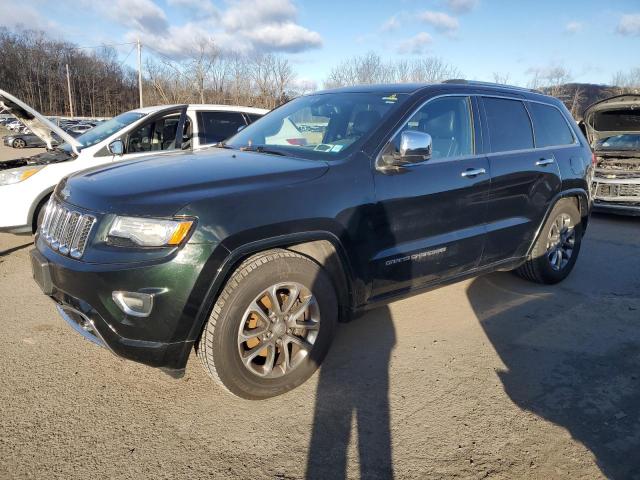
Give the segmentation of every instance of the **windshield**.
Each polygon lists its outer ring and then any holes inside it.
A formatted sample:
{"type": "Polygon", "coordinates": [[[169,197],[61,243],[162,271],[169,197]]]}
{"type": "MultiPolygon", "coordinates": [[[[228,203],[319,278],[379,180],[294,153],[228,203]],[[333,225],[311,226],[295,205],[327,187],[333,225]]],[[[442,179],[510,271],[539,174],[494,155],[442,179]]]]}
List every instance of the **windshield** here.
{"type": "Polygon", "coordinates": [[[334,93],[318,94],[300,97],[282,106],[245,128],[226,142],[224,146],[234,148],[254,149],[268,153],[280,153],[298,155],[308,158],[326,158],[327,154],[333,156],[348,150],[381,124],[384,119],[405,100],[407,96],[390,93],[334,93]]]}
{"type": "Polygon", "coordinates": [[[621,135],[611,136],[600,140],[596,145],[596,150],[636,150],[640,151],[640,134],[623,134],[621,135]]]}
{"type": "MultiPolygon", "coordinates": [[[[94,145],[102,141],[115,133],[131,124],[144,116],[144,113],[134,112],[126,112],[99,124],[76,138],[77,141],[81,143],[80,149],[94,145]]],[[[62,148],[70,152],[71,148],[72,147],[65,143],[62,148]]]]}

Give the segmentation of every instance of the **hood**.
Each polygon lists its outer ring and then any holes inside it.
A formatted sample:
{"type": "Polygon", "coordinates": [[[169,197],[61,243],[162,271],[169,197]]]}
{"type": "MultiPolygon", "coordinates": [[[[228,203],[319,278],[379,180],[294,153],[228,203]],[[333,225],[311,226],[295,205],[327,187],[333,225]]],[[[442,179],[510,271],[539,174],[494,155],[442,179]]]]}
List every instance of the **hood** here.
{"type": "Polygon", "coordinates": [[[598,140],[616,135],[628,133],[640,133],[640,95],[625,94],[612,97],[596,102],[585,109],[583,116],[589,142],[593,147],[598,140]]]}
{"type": "Polygon", "coordinates": [[[62,139],[70,145],[77,155],[79,152],[78,147],[83,146],[69,134],[32,108],[4,90],[0,89],[0,106],[13,115],[24,124],[36,135],[46,143],[48,149],[52,149],[54,139],[52,133],[53,131],[62,139]]]}
{"type": "Polygon", "coordinates": [[[224,149],[212,148],[196,152],[183,152],[155,157],[120,162],[87,170],[71,176],[59,183],[56,192],[58,196],[69,203],[94,212],[164,217],[173,215],[186,205],[202,199],[229,198],[238,195],[249,195],[257,189],[285,188],[290,185],[310,180],[324,174],[328,169],[328,164],[322,161],[224,149]]]}

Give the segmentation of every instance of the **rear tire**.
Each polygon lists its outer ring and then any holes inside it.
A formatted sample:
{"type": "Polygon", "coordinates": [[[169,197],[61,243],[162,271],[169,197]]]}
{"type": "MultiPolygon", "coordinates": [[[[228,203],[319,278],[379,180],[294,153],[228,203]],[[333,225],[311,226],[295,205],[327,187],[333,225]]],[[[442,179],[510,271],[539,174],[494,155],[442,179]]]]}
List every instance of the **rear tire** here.
{"type": "Polygon", "coordinates": [[[560,199],[553,208],[536,241],[528,260],[514,272],[519,276],[530,281],[543,284],[555,284],[565,279],[573,269],[579,253],[582,239],[582,227],[580,213],[573,199],[560,199]]]}
{"type": "Polygon", "coordinates": [[[197,354],[210,377],[232,393],[246,399],[264,399],[282,394],[305,382],[316,370],[327,353],[334,335],[338,316],[337,295],[328,274],[315,262],[294,252],[279,249],[262,252],[247,259],[234,271],[216,302],[197,345],[197,354]],[[269,299],[275,299],[276,307],[269,299]]]}

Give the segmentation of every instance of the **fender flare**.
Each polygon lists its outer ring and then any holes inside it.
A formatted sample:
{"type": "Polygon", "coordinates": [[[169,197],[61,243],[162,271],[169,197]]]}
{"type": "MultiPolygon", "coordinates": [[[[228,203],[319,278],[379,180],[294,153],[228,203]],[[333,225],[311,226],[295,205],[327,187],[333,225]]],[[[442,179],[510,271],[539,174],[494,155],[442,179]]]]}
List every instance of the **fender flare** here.
{"type": "Polygon", "coordinates": [[[246,258],[259,252],[275,248],[280,248],[313,241],[326,240],[332,244],[336,251],[345,273],[347,285],[347,298],[348,306],[352,306],[353,298],[353,288],[354,280],[353,271],[343,244],[336,235],[328,231],[319,230],[295,233],[260,239],[246,243],[230,251],[222,243],[215,249],[208,261],[208,265],[203,268],[203,276],[210,278],[208,287],[196,315],[188,337],[188,341],[195,342],[199,337],[210,311],[223,288],[226,281],[238,265],[246,258]],[[213,267],[216,272],[211,276],[213,267]]]}
{"type": "Polygon", "coordinates": [[[580,201],[580,211],[583,223],[583,233],[586,229],[591,211],[591,203],[589,194],[583,188],[572,188],[558,193],[554,196],[547,209],[540,224],[536,230],[535,234],[526,254],[525,258],[529,258],[536,242],[553,209],[561,199],[571,197],[577,197],[580,201]],[[583,201],[586,211],[583,211],[583,201]]]}

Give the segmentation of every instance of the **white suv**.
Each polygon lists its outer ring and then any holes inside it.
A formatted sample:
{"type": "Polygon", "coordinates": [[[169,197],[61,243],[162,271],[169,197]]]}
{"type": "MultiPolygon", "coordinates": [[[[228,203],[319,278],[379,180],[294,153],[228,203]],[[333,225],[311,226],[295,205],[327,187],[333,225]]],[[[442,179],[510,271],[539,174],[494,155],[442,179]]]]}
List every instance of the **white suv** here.
{"type": "Polygon", "coordinates": [[[48,151],[28,158],[0,162],[0,231],[15,233],[31,233],[35,231],[43,212],[42,208],[57,183],[67,175],[99,165],[151,155],[164,155],[181,150],[192,150],[215,144],[227,138],[265,114],[269,110],[247,107],[216,105],[173,105],[146,107],[126,112],[98,125],[80,136],[74,138],[36,111],[5,91],[0,90],[0,105],[26,125],[47,144],[48,151]],[[55,147],[54,133],[66,143],[55,147]]]}

